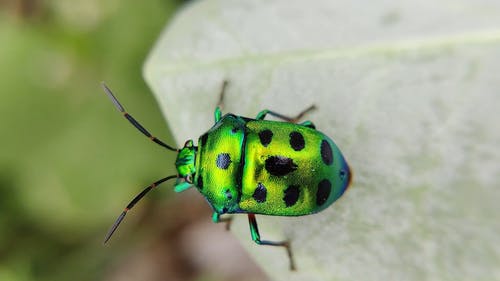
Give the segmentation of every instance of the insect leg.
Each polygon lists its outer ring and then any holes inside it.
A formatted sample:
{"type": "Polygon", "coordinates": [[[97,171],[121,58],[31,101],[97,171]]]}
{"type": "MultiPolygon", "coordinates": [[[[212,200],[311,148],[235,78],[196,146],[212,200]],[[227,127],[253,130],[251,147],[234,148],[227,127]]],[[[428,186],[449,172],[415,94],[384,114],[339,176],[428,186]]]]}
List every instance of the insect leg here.
{"type": "Polygon", "coordinates": [[[260,111],[256,117],[257,120],[263,120],[266,116],[268,114],[273,116],[284,120],[288,122],[295,123],[299,120],[306,114],[311,111],[316,109],[316,105],[311,105],[311,106],[307,108],[294,117],[289,117],[273,111],[269,110],[264,110],[260,111]]]}
{"type": "Polygon", "coordinates": [[[232,216],[228,216],[228,217],[221,218],[219,213],[215,212],[214,212],[212,216],[212,219],[214,223],[219,223],[223,222],[226,223],[226,227],[225,227],[228,232],[230,230],[230,226],[232,222],[232,216]]]}
{"type": "Polygon", "coordinates": [[[214,114],[216,124],[221,118],[222,114],[221,110],[223,107],[223,103],[224,99],[225,91],[227,87],[228,81],[226,80],[224,80],[222,85],[218,103],[217,104],[214,114]]]}
{"type": "Polygon", "coordinates": [[[305,121],[298,124],[300,125],[314,129],[316,128],[314,124],[313,122],[312,124],[312,122],[308,120],[309,121],[305,121]]]}
{"type": "Polygon", "coordinates": [[[284,247],[287,251],[290,263],[290,270],[296,270],[295,265],[290,244],[290,241],[287,240],[283,241],[273,241],[261,240],[255,216],[255,214],[248,214],[249,223],[252,240],[259,245],[279,246],[284,247]]]}
{"type": "Polygon", "coordinates": [[[106,85],[107,84],[102,83],[102,86],[105,92],[111,100],[115,106],[132,125],[152,141],[163,147],[173,151],[178,151],[178,149],[172,147],[164,143],[164,142],[157,138],[151,135],[149,131],[145,129],[142,125],[129,114],[126,112],[124,108],[117,99],[112,92],[106,85]]]}

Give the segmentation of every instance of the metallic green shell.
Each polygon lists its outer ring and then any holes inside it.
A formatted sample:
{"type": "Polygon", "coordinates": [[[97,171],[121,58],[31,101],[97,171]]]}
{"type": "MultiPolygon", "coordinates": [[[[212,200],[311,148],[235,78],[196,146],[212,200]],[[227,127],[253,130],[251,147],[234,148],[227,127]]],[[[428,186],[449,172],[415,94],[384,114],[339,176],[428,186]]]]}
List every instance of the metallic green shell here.
{"type": "Polygon", "coordinates": [[[243,153],[242,148],[244,141],[244,134],[245,122],[243,119],[233,115],[226,115],[218,122],[206,133],[199,138],[198,145],[198,151],[195,164],[197,170],[194,179],[194,184],[207,200],[215,211],[219,213],[234,213],[239,211],[238,202],[239,198],[240,176],[239,178],[242,157],[243,153]],[[230,158],[228,163],[223,163],[228,166],[224,169],[217,166],[219,155],[229,155],[230,158]]]}
{"type": "Polygon", "coordinates": [[[322,133],[314,129],[294,123],[250,119],[227,114],[206,133],[199,138],[196,162],[196,173],[194,183],[217,213],[249,213],[286,216],[298,216],[318,212],[329,206],[345,192],[351,179],[351,172],[341,152],[332,140],[322,133]]]}

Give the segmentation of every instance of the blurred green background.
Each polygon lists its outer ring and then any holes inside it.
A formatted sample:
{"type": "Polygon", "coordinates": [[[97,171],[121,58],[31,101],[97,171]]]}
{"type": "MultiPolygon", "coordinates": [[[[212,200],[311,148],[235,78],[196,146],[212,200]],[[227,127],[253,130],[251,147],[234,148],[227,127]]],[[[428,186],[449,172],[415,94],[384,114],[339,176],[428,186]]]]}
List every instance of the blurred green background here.
{"type": "MultiPolygon", "coordinates": [[[[136,132],[119,114],[102,91],[99,83],[104,80],[113,89],[127,109],[151,131],[166,142],[173,143],[157,105],[142,78],[142,63],[162,29],[182,1],[149,0],[145,1],[88,0],[74,1],[9,0],[0,2],[0,118],[1,122],[0,193],[0,281],[35,280],[105,280],[110,268],[127,247],[120,247],[133,238],[116,240],[111,247],[102,247],[102,240],[107,230],[129,199],[149,183],[173,172],[172,160],[174,155],[153,144],[136,132]]],[[[164,200],[172,191],[165,189],[152,195],[148,203],[164,200]]],[[[132,226],[135,218],[128,218],[132,226]]]]}

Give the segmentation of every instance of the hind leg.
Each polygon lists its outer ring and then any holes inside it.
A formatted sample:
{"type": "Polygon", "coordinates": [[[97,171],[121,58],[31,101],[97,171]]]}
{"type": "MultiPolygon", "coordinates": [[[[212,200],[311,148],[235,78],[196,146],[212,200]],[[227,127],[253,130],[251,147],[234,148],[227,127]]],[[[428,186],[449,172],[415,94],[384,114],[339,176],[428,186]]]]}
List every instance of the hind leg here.
{"type": "Polygon", "coordinates": [[[275,241],[261,240],[255,216],[255,214],[248,214],[249,223],[252,240],[259,245],[263,245],[274,246],[284,247],[286,249],[290,264],[290,270],[294,271],[296,269],[290,244],[290,241],[287,240],[283,241],[275,241]]]}

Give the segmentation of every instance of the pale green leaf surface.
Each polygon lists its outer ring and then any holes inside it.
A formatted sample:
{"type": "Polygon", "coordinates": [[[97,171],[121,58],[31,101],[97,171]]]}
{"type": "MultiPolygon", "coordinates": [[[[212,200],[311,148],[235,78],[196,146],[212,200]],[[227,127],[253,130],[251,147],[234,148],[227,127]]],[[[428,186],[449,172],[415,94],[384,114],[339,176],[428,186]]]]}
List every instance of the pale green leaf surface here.
{"type": "Polygon", "coordinates": [[[194,2],[179,13],[164,31],[145,64],[145,77],[156,96],[179,145],[189,138],[195,139],[213,125],[213,111],[223,79],[230,80],[224,111],[252,117],[265,107],[291,116],[313,103],[320,108],[308,116],[320,130],[331,136],[343,151],[355,173],[353,186],[342,199],[320,214],[296,218],[257,216],[263,239],[292,239],[298,272],[288,272],[288,261],[284,250],[257,246],[251,241],[246,218],[238,215],[232,230],[270,277],[276,280],[500,280],[500,218],[499,214],[500,138],[500,1],[284,1],[213,1],[194,2]]]}

